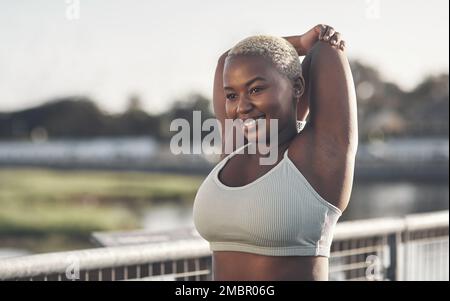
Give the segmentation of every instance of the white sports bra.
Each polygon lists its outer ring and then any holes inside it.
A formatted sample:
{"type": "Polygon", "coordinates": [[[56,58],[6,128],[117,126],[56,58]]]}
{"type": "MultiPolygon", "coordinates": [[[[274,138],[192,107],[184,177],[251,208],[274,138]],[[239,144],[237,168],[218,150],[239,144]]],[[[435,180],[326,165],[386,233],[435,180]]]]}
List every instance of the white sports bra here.
{"type": "Polygon", "coordinates": [[[215,166],[198,189],[193,206],[193,215],[195,227],[201,236],[209,242],[211,251],[239,251],[271,256],[322,256],[329,257],[331,244],[336,223],[342,214],[341,210],[323,199],[314,189],[289,158],[287,149],[282,160],[265,174],[247,185],[236,187],[227,186],[220,181],[218,174],[229,160],[250,143],[231,153],[215,166]]]}

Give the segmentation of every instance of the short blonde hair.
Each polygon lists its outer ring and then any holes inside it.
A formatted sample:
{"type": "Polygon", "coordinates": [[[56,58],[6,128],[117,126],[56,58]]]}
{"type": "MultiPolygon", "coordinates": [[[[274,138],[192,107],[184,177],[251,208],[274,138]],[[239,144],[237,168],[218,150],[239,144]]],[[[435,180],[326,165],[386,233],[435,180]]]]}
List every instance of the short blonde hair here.
{"type": "Polygon", "coordinates": [[[254,35],[246,38],[240,41],[234,46],[230,50],[228,53],[227,58],[239,55],[260,55],[270,60],[278,71],[285,75],[293,82],[297,78],[302,76],[302,70],[300,61],[297,52],[291,43],[289,43],[286,39],[279,37],[267,35],[254,35]]]}

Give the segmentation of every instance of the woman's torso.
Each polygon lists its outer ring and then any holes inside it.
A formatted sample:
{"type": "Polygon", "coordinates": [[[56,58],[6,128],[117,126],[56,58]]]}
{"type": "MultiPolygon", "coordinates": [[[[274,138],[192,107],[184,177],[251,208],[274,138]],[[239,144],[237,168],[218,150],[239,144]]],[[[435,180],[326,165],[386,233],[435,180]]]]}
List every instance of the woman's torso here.
{"type": "MultiPolygon", "coordinates": [[[[330,147],[323,147],[313,144],[309,132],[305,129],[302,133],[296,136],[287,147],[279,150],[277,163],[273,165],[264,165],[258,164],[258,155],[245,155],[235,156],[228,161],[218,174],[219,181],[229,187],[241,187],[253,182],[266,174],[282,160],[284,151],[288,148],[289,158],[317,192],[321,196],[331,204],[343,211],[349,199],[353,177],[352,166],[343,158],[344,154],[337,153],[330,147]]],[[[214,280],[326,280],[328,276],[328,258],[323,256],[269,256],[237,251],[213,251],[213,270],[214,280]]]]}

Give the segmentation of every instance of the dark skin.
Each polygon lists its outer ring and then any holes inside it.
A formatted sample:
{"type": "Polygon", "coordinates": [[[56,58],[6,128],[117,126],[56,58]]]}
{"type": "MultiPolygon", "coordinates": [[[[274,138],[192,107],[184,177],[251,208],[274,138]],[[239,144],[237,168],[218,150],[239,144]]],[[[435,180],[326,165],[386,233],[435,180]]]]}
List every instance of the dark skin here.
{"type": "MultiPolygon", "coordinates": [[[[294,46],[299,56],[306,55],[303,61],[303,77],[292,81],[282,74],[266,59],[256,56],[240,56],[226,60],[227,51],[219,60],[216,71],[213,97],[215,114],[222,126],[226,117],[231,119],[252,117],[264,115],[266,119],[278,119],[278,162],[272,165],[259,165],[260,154],[239,154],[230,159],[219,174],[220,181],[228,186],[241,186],[251,183],[266,173],[280,161],[285,150],[289,148],[289,158],[317,192],[325,199],[342,211],[346,210],[350,197],[353,180],[354,165],[357,147],[357,123],[356,100],[353,81],[349,65],[343,50],[345,46],[338,33],[328,26],[318,25],[303,35],[284,37],[294,46]],[[296,127],[296,120],[305,120],[309,116],[309,120],[303,131],[297,134],[296,127]],[[256,75],[265,79],[246,85],[256,75]]],[[[328,258],[320,256],[267,256],[243,252],[227,251],[213,252],[213,280],[328,280],[328,258]]],[[[223,142],[234,138],[222,136],[223,142]]]]}

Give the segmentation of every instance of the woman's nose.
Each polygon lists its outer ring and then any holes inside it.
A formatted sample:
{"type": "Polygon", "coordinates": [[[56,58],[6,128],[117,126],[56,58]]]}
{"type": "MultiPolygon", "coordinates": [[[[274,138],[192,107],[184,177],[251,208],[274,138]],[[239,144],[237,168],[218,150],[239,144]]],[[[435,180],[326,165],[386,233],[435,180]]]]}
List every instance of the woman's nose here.
{"type": "Polygon", "coordinates": [[[240,97],[237,110],[237,113],[241,115],[241,114],[245,114],[252,110],[253,106],[248,98],[244,95],[241,97],[240,97]]]}

